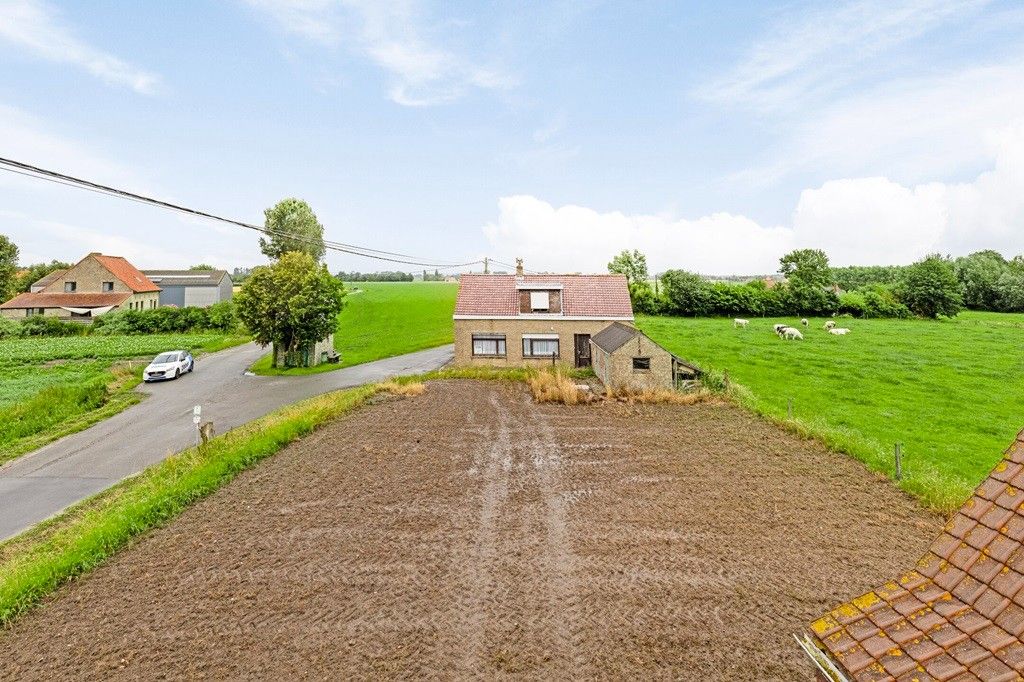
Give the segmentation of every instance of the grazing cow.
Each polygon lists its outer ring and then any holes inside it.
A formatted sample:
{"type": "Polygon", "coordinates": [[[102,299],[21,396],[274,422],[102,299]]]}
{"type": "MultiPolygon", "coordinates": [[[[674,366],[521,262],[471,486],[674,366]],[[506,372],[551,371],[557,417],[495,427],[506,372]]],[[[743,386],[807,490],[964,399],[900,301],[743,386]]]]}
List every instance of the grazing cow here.
{"type": "Polygon", "coordinates": [[[739,327],[746,328],[749,323],[749,320],[738,318],[734,319],[734,328],[739,327]]]}
{"type": "Polygon", "coordinates": [[[808,327],[809,323],[808,319],[805,318],[801,320],[801,322],[802,326],[807,327],[808,327]]]}
{"type": "Polygon", "coordinates": [[[801,332],[797,329],[792,327],[787,327],[782,330],[782,335],[783,339],[788,340],[803,340],[803,336],[801,332]]]}
{"type": "Polygon", "coordinates": [[[827,320],[824,325],[824,329],[829,330],[835,328],[836,324],[837,323],[833,320],[827,320]]]}
{"type": "Polygon", "coordinates": [[[832,328],[828,330],[829,334],[835,335],[839,335],[839,336],[848,334],[851,330],[847,328],[832,328]]]}

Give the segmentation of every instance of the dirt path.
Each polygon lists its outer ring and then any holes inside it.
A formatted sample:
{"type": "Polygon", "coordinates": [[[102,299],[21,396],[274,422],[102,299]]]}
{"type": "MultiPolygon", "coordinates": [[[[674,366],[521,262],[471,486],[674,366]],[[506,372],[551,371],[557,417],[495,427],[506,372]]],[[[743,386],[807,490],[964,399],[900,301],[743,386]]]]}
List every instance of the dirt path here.
{"type": "Polygon", "coordinates": [[[0,635],[0,679],[208,677],[219,678],[466,677],[567,678],[660,676],[696,680],[809,680],[810,671],[789,635],[821,611],[902,569],[919,556],[942,523],[848,460],[790,436],[731,407],[536,406],[521,387],[479,382],[432,383],[424,396],[368,407],[280,453],[57,596],[0,635]]]}

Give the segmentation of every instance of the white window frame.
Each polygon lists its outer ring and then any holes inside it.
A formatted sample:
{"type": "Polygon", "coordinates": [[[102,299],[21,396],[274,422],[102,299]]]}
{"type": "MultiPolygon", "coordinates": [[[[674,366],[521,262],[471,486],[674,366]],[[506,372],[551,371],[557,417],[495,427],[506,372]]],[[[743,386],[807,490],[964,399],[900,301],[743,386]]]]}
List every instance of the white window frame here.
{"type": "Polygon", "coordinates": [[[545,358],[560,357],[560,337],[556,334],[524,334],[522,338],[522,350],[524,358],[545,358]],[[538,342],[553,343],[554,347],[553,352],[534,352],[534,341],[538,342]]]}
{"type": "Polygon", "coordinates": [[[502,334],[475,333],[471,335],[472,356],[477,357],[507,357],[507,349],[506,336],[502,334]],[[495,353],[477,352],[477,341],[482,342],[494,342],[495,346],[495,353]]]}

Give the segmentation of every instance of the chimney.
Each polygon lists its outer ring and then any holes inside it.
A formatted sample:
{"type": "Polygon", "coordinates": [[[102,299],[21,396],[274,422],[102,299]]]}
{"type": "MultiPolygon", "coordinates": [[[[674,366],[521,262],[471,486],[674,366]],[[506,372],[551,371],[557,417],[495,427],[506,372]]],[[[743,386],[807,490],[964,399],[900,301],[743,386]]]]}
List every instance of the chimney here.
{"type": "Polygon", "coordinates": [[[518,257],[516,260],[516,277],[524,277],[523,259],[518,257]]]}

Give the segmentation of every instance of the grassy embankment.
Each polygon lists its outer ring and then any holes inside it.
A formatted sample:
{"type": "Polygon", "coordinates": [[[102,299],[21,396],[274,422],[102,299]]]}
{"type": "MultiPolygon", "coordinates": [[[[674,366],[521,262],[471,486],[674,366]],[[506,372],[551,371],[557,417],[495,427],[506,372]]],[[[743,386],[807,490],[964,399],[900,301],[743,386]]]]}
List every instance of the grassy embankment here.
{"type": "Polygon", "coordinates": [[[236,475],[298,439],[359,406],[376,393],[389,392],[398,395],[419,395],[424,380],[462,378],[523,381],[535,373],[524,369],[467,368],[442,370],[417,377],[402,377],[388,382],[330,393],[296,403],[216,438],[203,448],[191,448],[165,460],[9,540],[0,543],[0,627],[6,625],[64,583],[91,570],[129,544],[133,538],[174,518],[190,505],[231,481],[236,475]]]}
{"type": "Polygon", "coordinates": [[[138,401],[141,397],[131,390],[141,379],[141,367],[156,354],[169,349],[184,348],[199,352],[211,352],[244,342],[246,338],[219,334],[202,333],[140,336],[103,336],[9,339],[0,341],[0,464],[19,455],[113,415],[138,401]],[[144,359],[133,363],[131,359],[144,359]]]}
{"type": "Polygon", "coordinates": [[[640,317],[637,324],[654,339],[682,357],[708,368],[727,370],[731,380],[748,389],[741,400],[751,408],[774,419],[786,421],[789,398],[794,404],[794,427],[864,461],[873,470],[894,476],[894,443],[904,444],[902,488],[941,511],[957,508],[994,465],[1024,423],[1024,315],[969,312],[953,320],[839,320],[853,332],[841,338],[824,333],[822,319],[811,320],[803,342],[784,342],[772,333],[775,321],[797,324],[792,320],[753,319],[747,329],[734,329],[731,319],[640,317]]]}
{"type": "Polygon", "coordinates": [[[290,375],[318,373],[443,345],[454,342],[452,317],[458,285],[453,283],[431,282],[359,282],[345,285],[349,292],[345,299],[345,306],[338,318],[338,330],[335,334],[334,345],[341,358],[339,364],[325,364],[310,368],[274,369],[270,368],[270,355],[264,356],[252,368],[257,374],[283,374],[290,375]]]}

